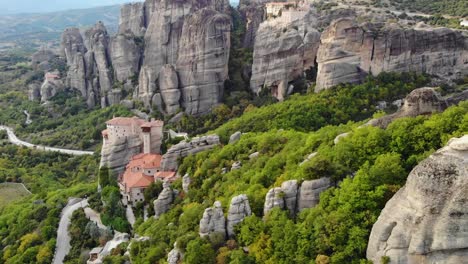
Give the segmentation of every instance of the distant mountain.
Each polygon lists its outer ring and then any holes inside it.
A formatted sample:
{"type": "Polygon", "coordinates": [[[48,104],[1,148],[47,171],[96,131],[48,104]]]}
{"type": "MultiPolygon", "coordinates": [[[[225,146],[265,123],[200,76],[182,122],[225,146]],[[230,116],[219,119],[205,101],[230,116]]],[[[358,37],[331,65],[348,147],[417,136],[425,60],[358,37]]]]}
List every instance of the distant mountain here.
{"type": "Polygon", "coordinates": [[[124,3],[141,1],[143,0],[98,0],[100,1],[92,0],[39,0],[17,0],[13,1],[9,0],[0,0],[0,14],[7,14],[30,13],[38,13],[53,12],[74,9],[80,9],[91,8],[101,6],[106,6],[122,4],[124,3]]]}
{"type": "MultiPolygon", "coordinates": [[[[120,5],[107,6],[85,9],[62,11],[49,13],[29,14],[0,15],[0,49],[8,44],[10,46],[34,47],[49,42],[57,42],[63,30],[68,27],[79,27],[84,28],[93,25],[98,21],[103,21],[110,32],[115,32],[118,26],[120,14],[120,5]]],[[[110,1],[101,1],[105,3],[110,1]]]]}

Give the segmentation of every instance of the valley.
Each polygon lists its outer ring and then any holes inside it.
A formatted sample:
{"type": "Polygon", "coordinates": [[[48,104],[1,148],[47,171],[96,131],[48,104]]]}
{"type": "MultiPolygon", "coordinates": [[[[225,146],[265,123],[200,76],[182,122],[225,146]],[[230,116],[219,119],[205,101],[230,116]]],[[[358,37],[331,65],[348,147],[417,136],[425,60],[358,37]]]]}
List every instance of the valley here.
{"type": "Polygon", "coordinates": [[[463,263],[468,247],[465,231],[468,164],[468,31],[460,22],[468,16],[464,1],[308,1],[241,0],[235,5],[226,0],[148,0],[116,6],[5,18],[0,17],[0,107],[0,264],[33,263],[95,264],[166,263],[170,264],[277,263],[355,264],[463,263]]]}

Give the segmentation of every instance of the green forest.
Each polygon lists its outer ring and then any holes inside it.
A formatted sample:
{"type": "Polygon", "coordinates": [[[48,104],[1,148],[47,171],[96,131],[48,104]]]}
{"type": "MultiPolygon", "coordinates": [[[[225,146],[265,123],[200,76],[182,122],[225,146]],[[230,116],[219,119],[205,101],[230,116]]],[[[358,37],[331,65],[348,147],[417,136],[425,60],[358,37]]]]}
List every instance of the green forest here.
{"type": "Polygon", "coordinates": [[[421,12],[429,14],[443,14],[455,16],[464,17],[468,16],[468,2],[464,0],[433,0],[429,1],[425,0],[392,0],[391,3],[399,9],[402,10],[407,10],[411,12],[421,12]]]}

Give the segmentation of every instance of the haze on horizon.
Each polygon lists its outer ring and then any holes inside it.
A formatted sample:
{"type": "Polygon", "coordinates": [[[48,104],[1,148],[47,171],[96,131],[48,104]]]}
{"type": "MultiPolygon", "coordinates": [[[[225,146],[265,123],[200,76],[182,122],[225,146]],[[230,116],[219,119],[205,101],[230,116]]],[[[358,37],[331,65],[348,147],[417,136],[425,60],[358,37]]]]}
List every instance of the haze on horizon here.
{"type": "MultiPolygon", "coordinates": [[[[106,6],[122,4],[132,2],[140,2],[145,0],[98,0],[100,1],[92,0],[69,0],[71,1],[63,0],[18,0],[14,1],[8,0],[0,0],[0,15],[6,15],[26,13],[44,13],[68,10],[75,9],[83,9],[96,7],[101,6],[106,6]]],[[[234,6],[238,5],[239,0],[230,0],[230,3],[234,6]]]]}

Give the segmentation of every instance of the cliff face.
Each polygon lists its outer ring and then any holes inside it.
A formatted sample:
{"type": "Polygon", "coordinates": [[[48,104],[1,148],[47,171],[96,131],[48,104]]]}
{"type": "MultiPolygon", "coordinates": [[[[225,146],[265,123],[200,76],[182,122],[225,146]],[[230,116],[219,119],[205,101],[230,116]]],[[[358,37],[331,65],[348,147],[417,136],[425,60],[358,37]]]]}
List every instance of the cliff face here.
{"type": "Polygon", "coordinates": [[[409,176],[406,184],[387,204],[373,227],[368,244],[367,258],[379,264],[382,256],[389,256],[391,264],[416,263],[442,263],[453,264],[466,262],[468,238],[468,231],[466,227],[468,220],[468,201],[467,197],[468,179],[468,135],[458,139],[452,139],[446,147],[438,151],[422,162],[413,170],[409,176]]]}
{"type": "Polygon", "coordinates": [[[456,79],[461,78],[468,73],[468,41],[462,32],[444,28],[430,28],[426,26],[419,25],[413,28],[405,28],[397,24],[391,24],[365,23],[360,25],[352,18],[343,18],[336,21],[325,30],[321,38],[321,43],[317,57],[318,66],[317,91],[328,88],[341,83],[358,83],[368,74],[376,75],[382,72],[411,72],[425,73],[447,79],[456,79]]]}
{"type": "Polygon", "coordinates": [[[66,85],[81,92],[82,96],[86,98],[89,107],[93,107],[101,102],[106,106],[106,93],[111,90],[113,81],[112,78],[111,65],[109,51],[109,45],[110,39],[106,29],[103,23],[98,22],[95,26],[86,31],[83,37],[78,28],[67,29],[62,35],[61,48],[62,55],[66,58],[69,69],[67,76],[66,85]]]}
{"type": "Polygon", "coordinates": [[[69,68],[67,83],[70,87],[79,90],[87,100],[90,107],[99,104],[106,106],[116,101],[110,99],[108,94],[116,82],[124,83],[127,88],[132,87],[135,91],[134,95],[151,108],[157,107],[162,113],[175,114],[180,108],[191,114],[208,113],[222,98],[224,82],[228,77],[227,67],[229,58],[231,21],[229,14],[229,4],[227,0],[208,0],[202,1],[188,0],[180,1],[158,0],[148,0],[144,3],[128,4],[122,7],[119,30],[116,36],[110,38],[103,24],[99,23],[82,35],[78,29],[67,29],[62,35],[62,55],[66,57],[69,68]],[[168,79],[172,80],[169,87],[165,86],[168,79]],[[136,79],[139,79],[139,86],[134,87],[136,79]],[[166,71],[167,67],[174,71],[166,71]],[[164,76],[167,72],[171,76],[164,76]]]}
{"type": "Polygon", "coordinates": [[[252,71],[252,75],[250,85],[252,91],[258,94],[263,87],[267,87],[271,89],[272,95],[282,101],[287,94],[291,82],[303,76],[305,71],[314,67],[315,58],[320,42],[320,34],[314,27],[317,23],[316,14],[297,11],[293,14],[294,19],[283,14],[283,16],[263,22],[257,31],[254,48],[252,71]]]}
{"type": "Polygon", "coordinates": [[[180,107],[190,114],[206,113],[219,102],[222,95],[223,82],[227,79],[227,65],[229,56],[231,20],[225,13],[228,8],[228,2],[223,0],[199,1],[167,1],[157,2],[145,35],[145,47],[143,63],[139,78],[139,84],[138,97],[144,101],[146,105],[158,106],[163,112],[174,114],[174,107],[166,108],[164,102],[174,100],[160,92],[166,87],[159,87],[158,82],[162,68],[167,64],[173,65],[179,78],[179,88],[181,95],[180,107]]]}

